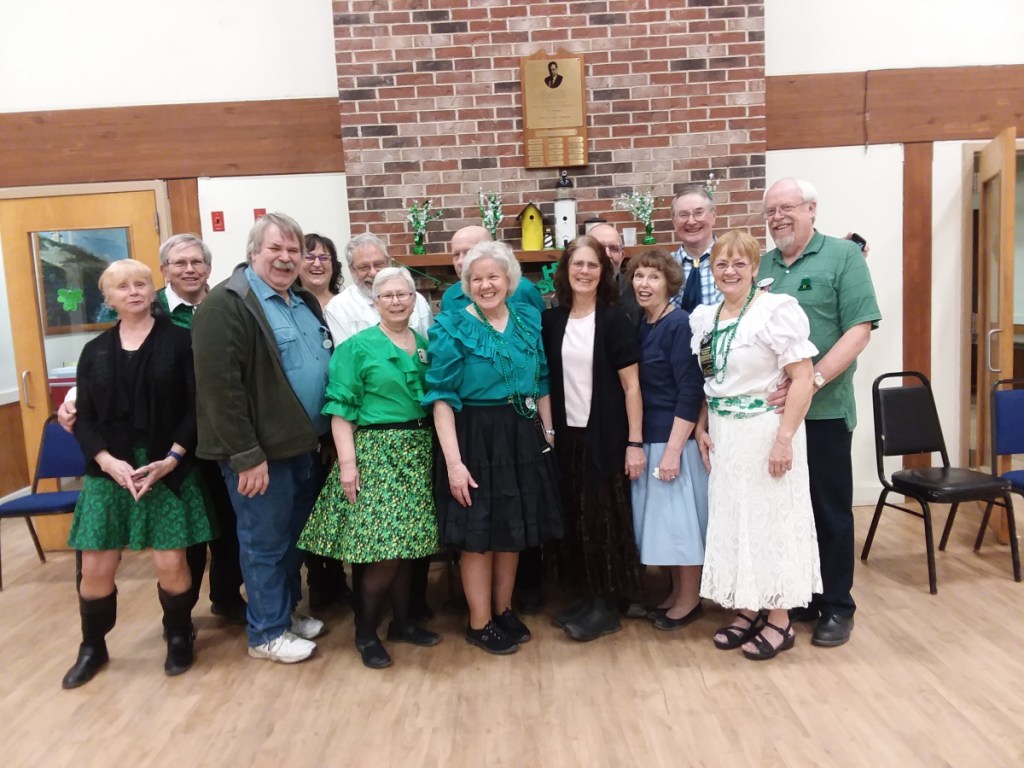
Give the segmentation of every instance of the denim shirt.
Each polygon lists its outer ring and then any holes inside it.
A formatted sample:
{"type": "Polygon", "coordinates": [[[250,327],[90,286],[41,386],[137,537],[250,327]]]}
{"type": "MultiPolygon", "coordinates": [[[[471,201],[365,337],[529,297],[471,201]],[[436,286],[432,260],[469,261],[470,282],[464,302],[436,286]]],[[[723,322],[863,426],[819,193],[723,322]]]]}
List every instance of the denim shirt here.
{"type": "Polygon", "coordinates": [[[289,298],[287,302],[250,268],[246,267],[245,275],[253,291],[259,300],[276,340],[287,379],[313,425],[317,434],[322,435],[330,430],[330,419],[321,413],[325,403],[330,359],[332,350],[322,344],[329,338],[327,330],[293,290],[289,289],[289,298]]]}

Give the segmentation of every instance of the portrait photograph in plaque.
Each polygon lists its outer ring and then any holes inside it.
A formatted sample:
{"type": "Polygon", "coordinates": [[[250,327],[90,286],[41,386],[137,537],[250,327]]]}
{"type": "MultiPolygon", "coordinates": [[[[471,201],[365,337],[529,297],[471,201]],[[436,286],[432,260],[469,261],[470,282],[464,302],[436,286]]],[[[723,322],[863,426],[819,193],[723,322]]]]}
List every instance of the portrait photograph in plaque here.
{"type": "Polygon", "coordinates": [[[583,54],[559,51],[554,54],[540,52],[521,59],[521,82],[523,113],[525,168],[555,168],[587,165],[585,63],[583,54]]]}

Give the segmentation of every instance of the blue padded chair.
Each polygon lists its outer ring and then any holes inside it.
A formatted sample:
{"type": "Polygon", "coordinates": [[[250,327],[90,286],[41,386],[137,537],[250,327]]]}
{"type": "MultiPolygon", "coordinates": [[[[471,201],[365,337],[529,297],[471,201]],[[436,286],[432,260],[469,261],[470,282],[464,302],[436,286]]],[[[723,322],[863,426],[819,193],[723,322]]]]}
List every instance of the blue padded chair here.
{"type": "MultiPolygon", "coordinates": [[[[85,459],[75,438],[60,426],[55,416],[51,415],[44,425],[35,474],[30,494],[7,502],[0,506],[0,519],[7,518],[24,517],[40,560],[44,563],[46,559],[30,517],[38,515],[73,513],[80,491],[37,492],[39,481],[45,479],[57,479],[83,476],[85,471],[85,459]]],[[[3,587],[2,576],[2,564],[0,564],[0,591],[3,587]]]]}
{"type": "Polygon", "coordinates": [[[930,503],[951,504],[940,547],[944,548],[960,503],[972,501],[987,502],[975,549],[980,547],[993,505],[1000,502],[1007,508],[1014,578],[1021,582],[1021,570],[1016,537],[1016,527],[1010,499],[1010,482],[983,472],[951,467],[945,445],[929,379],[919,372],[905,371],[880,375],[872,385],[877,469],[882,488],[860,559],[866,560],[884,507],[892,507],[921,518],[924,522],[930,593],[937,593],[932,521],[930,503]],[[883,465],[883,457],[940,453],[942,465],[937,467],[902,469],[887,477],[883,465]],[[890,493],[902,494],[919,502],[921,511],[886,501],[890,493]],[[882,381],[895,378],[917,379],[917,384],[882,387],[882,381]]]}

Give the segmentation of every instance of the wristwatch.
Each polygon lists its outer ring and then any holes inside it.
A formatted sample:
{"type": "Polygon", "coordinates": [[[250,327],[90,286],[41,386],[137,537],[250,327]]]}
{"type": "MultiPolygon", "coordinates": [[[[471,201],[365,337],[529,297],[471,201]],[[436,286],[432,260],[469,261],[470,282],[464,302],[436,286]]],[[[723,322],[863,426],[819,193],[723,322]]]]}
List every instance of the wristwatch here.
{"type": "Polygon", "coordinates": [[[813,381],[815,388],[815,392],[821,389],[826,385],[826,380],[823,374],[819,371],[814,371],[813,381]]]}

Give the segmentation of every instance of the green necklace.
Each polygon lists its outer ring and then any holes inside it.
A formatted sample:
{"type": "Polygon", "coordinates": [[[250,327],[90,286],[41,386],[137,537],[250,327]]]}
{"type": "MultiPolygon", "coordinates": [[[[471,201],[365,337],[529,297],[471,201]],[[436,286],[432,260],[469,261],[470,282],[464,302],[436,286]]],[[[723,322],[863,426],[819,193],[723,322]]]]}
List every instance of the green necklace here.
{"type": "Polygon", "coordinates": [[[724,381],[730,349],[740,322],[756,293],[756,289],[752,286],[745,303],[735,321],[726,331],[719,331],[719,323],[720,315],[724,306],[724,300],[719,304],[714,317],[714,325],[712,335],[712,364],[715,382],[720,384],[724,381]],[[721,367],[718,363],[720,341],[723,337],[724,349],[721,356],[721,367]]]}
{"type": "MultiPolygon", "coordinates": [[[[476,313],[493,339],[496,350],[496,359],[505,382],[508,395],[508,401],[513,407],[516,413],[526,419],[534,419],[537,414],[537,399],[539,391],[540,365],[540,357],[535,347],[531,351],[535,363],[533,389],[532,393],[525,395],[519,391],[516,382],[515,369],[524,369],[529,361],[518,363],[509,351],[504,336],[493,327],[475,300],[473,304],[476,313]]],[[[506,301],[505,305],[516,332],[527,344],[527,348],[530,348],[531,335],[525,323],[506,301]]]]}

